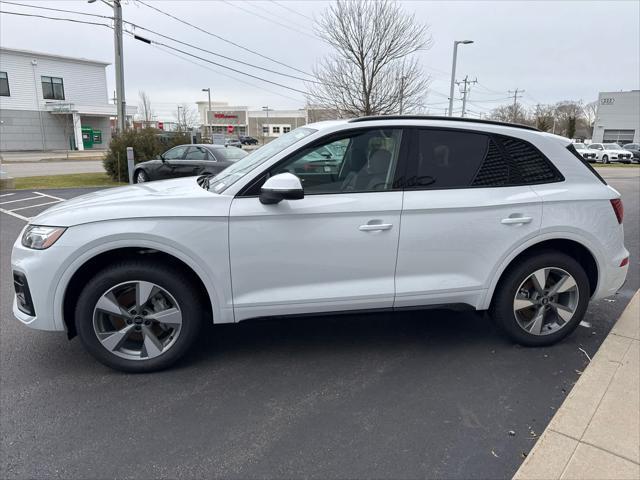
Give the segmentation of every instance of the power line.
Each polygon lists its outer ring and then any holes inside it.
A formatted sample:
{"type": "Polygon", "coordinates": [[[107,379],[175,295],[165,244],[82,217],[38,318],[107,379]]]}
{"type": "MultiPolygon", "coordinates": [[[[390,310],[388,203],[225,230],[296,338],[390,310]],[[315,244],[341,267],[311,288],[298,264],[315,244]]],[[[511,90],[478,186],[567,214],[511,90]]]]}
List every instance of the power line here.
{"type": "Polygon", "coordinates": [[[5,3],[5,4],[43,10],[53,11],[66,13],[70,13],[78,15],[85,16],[101,18],[113,20],[113,17],[103,15],[93,14],[64,9],[55,8],[51,7],[46,7],[21,3],[3,0],[0,0],[0,3],[5,3]]]}
{"type": "Polygon", "coordinates": [[[16,15],[18,16],[31,17],[45,19],[60,21],[72,22],[73,23],[84,24],[101,26],[113,29],[112,25],[102,24],[104,23],[86,21],[67,18],[53,17],[42,15],[22,13],[16,12],[0,11],[0,14],[16,15]]]}
{"type": "Polygon", "coordinates": [[[313,18],[301,13],[290,7],[286,7],[277,1],[275,0],[271,0],[271,4],[272,3],[280,7],[297,15],[304,18],[313,21],[315,20],[313,18]]]}
{"type": "MultiPolygon", "coordinates": [[[[159,50],[163,51],[164,53],[168,54],[202,68],[216,73],[239,82],[285,98],[296,101],[297,103],[301,100],[272,90],[267,89],[263,87],[236,77],[234,76],[202,64],[178,54],[174,53],[162,46],[152,45],[159,50]]],[[[156,103],[163,103],[161,102],[153,102],[156,103]]]]}
{"type": "Polygon", "coordinates": [[[247,9],[239,5],[235,4],[235,5],[227,0],[220,0],[224,3],[241,10],[249,14],[266,21],[269,21],[282,27],[317,40],[318,40],[318,37],[309,34],[301,30],[295,28],[273,19],[264,16],[247,9]]]}
{"type": "Polygon", "coordinates": [[[309,76],[313,77],[313,75],[305,71],[289,65],[244,46],[213,33],[158,8],[149,4],[142,0],[138,0],[139,3],[159,13],[169,17],[179,22],[208,35],[218,39],[243,50],[280,65],[309,76]]]}
{"type": "Polygon", "coordinates": [[[306,82],[321,84],[321,82],[307,79],[301,77],[280,72],[265,67],[261,67],[245,61],[238,60],[228,56],[208,50],[186,42],[177,39],[128,21],[124,22],[136,28],[153,34],[166,39],[191,48],[237,63],[271,73],[306,82]]]}
{"type": "Polygon", "coordinates": [[[243,75],[268,83],[290,90],[307,95],[305,91],[266,79],[260,77],[213,61],[199,56],[164,43],[142,38],[129,32],[126,32],[137,40],[139,40],[145,43],[159,45],[191,57],[243,75]]]}

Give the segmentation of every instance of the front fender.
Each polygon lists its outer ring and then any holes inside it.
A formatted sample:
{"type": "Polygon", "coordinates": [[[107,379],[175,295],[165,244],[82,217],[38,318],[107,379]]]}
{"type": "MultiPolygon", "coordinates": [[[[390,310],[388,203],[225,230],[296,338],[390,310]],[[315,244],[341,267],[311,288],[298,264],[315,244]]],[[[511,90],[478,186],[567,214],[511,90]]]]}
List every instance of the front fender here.
{"type": "Polygon", "coordinates": [[[163,222],[158,219],[147,219],[101,222],[98,230],[97,224],[86,224],[70,228],[61,239],[66,236],[66,244],[74,244],[74,251],[67,261],[62,264],[53,283],[56,287],[53,300],[55,325],[60,329],[64,329],[63,312],[64,298],[71,278],[86,262],[100,254],[120,248],[131,248],[154,249],[177,258],[191,268],[206,288],[210,301],[215,323],[226,323],[234,321],[231,291],[228,249],[228,218],[219,217],[213,218],[199,217],[197,218],[173,219],[169,222],[163,222]]]}

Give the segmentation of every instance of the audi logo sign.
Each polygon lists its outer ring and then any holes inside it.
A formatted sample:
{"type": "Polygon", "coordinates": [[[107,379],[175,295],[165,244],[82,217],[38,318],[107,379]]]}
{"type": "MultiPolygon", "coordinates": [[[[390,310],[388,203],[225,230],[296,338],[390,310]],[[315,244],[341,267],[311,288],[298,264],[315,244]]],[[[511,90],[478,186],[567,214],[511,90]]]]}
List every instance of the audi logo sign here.
{"type": "Polygon", "coordinates": [[[600,101],[601,105],[610,105],[614,104],[615,100],[616,99],[611,97],[601,98],[600,101]]]}

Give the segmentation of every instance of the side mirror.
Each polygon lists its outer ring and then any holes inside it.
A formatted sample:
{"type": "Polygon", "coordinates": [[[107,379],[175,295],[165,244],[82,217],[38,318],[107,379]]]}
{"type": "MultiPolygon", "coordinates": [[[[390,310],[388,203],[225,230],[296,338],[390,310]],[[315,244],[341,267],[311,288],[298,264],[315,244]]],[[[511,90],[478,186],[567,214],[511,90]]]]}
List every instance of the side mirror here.
{"type": "Polygon", "coordinates": [[[163,163],[167,161],[166,160],[163,154],[159,154],[158,157],[163,163]]]}
{"type": "Polygon", "coordinates": [[[290,173],[281,173],[266,180],[261,189],[260,200],[261,204],[276,204],[283,200],[295,200],[304,198],[304,191],[300,179],[296,176],[290,173]]]}

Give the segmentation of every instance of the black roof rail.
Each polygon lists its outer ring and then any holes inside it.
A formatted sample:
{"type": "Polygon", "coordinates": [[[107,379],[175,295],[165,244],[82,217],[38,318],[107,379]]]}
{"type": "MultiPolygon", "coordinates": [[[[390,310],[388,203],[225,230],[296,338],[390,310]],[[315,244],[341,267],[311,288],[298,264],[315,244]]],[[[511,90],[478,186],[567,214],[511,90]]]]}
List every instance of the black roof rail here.
{"type": "Polygon", "coordinates": [[[477,123],[512,127],[535,131],[541,131],[534,127],[522,124],[480,119],[456,117],[442,116],[416,115],[381,115],[379,116],[366,116],[354,118],[349,120],[349,123],[354,123],[377,120],[436,120],[458,122],[477,123]]]}

